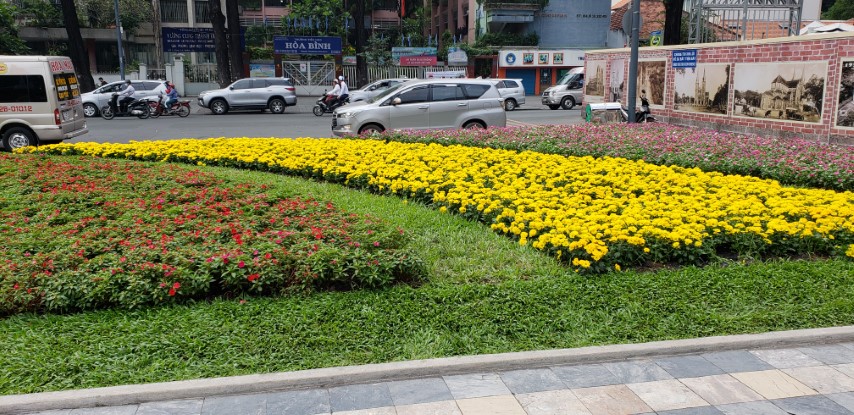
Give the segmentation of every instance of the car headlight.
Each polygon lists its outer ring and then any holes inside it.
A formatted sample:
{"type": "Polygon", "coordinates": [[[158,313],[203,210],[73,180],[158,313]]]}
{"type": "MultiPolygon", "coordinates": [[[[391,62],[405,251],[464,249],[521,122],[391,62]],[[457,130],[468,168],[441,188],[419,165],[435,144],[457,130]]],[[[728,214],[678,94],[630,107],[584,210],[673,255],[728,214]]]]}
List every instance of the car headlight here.
{"type": "Polygon", "coordinates": [[[337,114],[337,117],[340,118],[353,118],[359,113],[355,111],[348,111],[346,112],[342,112],[337,114]]]}

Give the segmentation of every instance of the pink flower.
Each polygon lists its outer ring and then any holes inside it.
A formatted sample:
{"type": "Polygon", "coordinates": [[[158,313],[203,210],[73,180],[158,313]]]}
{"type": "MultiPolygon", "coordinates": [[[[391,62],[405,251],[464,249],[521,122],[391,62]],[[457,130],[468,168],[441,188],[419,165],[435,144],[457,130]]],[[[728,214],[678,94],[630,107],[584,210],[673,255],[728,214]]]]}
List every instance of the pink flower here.
{"type": "Polygon", "coordinates": [[[373,245],[376,247],[379,247],[380,246],[380,242],[376,241],[374,243],[373,241],[373,245]]]}
{"type": "Polygon", "coordinates": [[[244,268],[245,266],[245,262],[241,260],[238,264],[238,268],[244,268]]]}

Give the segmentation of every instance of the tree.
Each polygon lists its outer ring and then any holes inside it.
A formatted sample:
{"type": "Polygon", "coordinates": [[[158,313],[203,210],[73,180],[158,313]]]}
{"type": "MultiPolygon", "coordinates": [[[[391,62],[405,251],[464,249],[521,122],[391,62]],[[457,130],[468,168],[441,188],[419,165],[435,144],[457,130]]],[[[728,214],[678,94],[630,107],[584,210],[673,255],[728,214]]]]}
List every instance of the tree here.
{"type": "Polygon", "coordinates": [[[229,49],[225,24],[225,17],[222,12],[221,6],[219,0],[209,1],[209,8],[210,18],[213,28],[215,48],[215,54],[217,62],[217,68],[218,82],[222,88],[230,83],[232,78],[229,63],[229,49]]]}
{"type": "MultiPolygon", "coordinates": [[[[226,0],[227,34],[230,68],[232,81],[241,78],[243,73],[243,58],[241,44],[241,35],[238,5],[238,0],[226,0]]],[[[218,0],[212,0],[215,2],[218,0]]]]}
{"type": "Polygon", "coordinates": [[[366,42],[366,32],[364,23],[365,13],[365,0],[354,0],[353,3],[352,15],[355,21],[355,45],[357,56],[357,60],[356,71],[357,81],[356,85],[365,85],[368,83],[367,68],[367,62],[364,55],[366,42]]]}
{"type": "Polygon", "coordinates": [[[153,15],[152,21],[155,44],[155,59],[154,66],[158,68],[165,68],[165,64],[163,56],[163,47],[161,23],[160,0],[151,0],[151,4],[153,15]]]}
{"type": "Polygon", "coordinates": [[[663,0],[665,8],[665,18],[663,40],[663,45],[677,45],[682,43],[681,35],[682,31],[681,29],[682,25],[684,4],[684,0],[663,0]]]}
{"type": "Polygon", "coordinates": [[[366,51],[363,54],[367,62],[373,64],[381,65],[390,63],[392,56],[389,45],[389,38],[379,36],[375,33],[368,39],[366,51]]]}
{"type": "Polygon", "coordinates": [[[15,55],[28,53],[29,49],[23,41],[18,37],[15,19],[16,10],[12,5],[4,1],[0,1],[0,54],[10,54],[15,55]]]}
{"type": "Polygon", "coordinates": [[[74,0],[60,0],[62,8],[64,21],[69,45],[69,54],[76,71],[80,90],[80,92],[88,92],[95,89],[94,79],[91,74],[88,55],[83,42],[76,7],[74,0]]]}
{"type": "Polygon", "coordinates": [[[824,82],[824,78],[813,75],[809,79],[804,86],[805,94],[811,98],[815,105],[815,109],[820,116],[823,104],[824,82]]]}
{"type": "Polygon", "coordinates": [[[854,17],[854,0],[836,0],[827,10],[826,12],[822,14],[822,18],[832,20],[847,20],[854,17]]]}

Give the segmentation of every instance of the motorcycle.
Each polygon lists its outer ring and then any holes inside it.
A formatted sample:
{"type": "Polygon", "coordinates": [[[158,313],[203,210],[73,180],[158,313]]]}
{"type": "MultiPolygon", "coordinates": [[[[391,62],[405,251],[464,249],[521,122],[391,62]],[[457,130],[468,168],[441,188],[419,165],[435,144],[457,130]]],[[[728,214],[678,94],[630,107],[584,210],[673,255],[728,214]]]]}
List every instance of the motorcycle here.
{"type": "Polygon", "coordinates": [[[175,114],[181,117],[186,117],[190,115],[191,111],[190,106],[190,102],[186,100],[180,100],[172,104],[171,108],[167,109],[164,104],[164,94],[159,94],[157,100],[149,99],[149,103],[150,115],[152,118],[156,118],[162,115],[171,115],[175,114]]]}
{"type": "MultiPolygon", "coordinates": [[[[640,108],[636,109],[635,114],[635,123],[652,122],[656,122],[655,117],[651,114],[650,107],[647,97],[641,96],[641,104],[640,108]]],[[[628,114],[627,110],[623,107],[623,120],[628,122],[628,114]]]]}
{"type": "Polygon", "coordinates": [[[150,109],[148,101],[135,99],[127,104],[125,109],[119,108],[119,104],[117,103],[118,97],[118,93],[113,93],[108,105],[102,107],[100,112],[102,117],[105,119],[110,120],[117,116],[136,116],[141,119],[149,118],[150,114],[150,109]]]}
{"type": "Polygon", "coordinates": [[[349,96],[343,100],[337,100],[331,105],[327,105],[325,101],[326,97],[325,93],[316,103],[312,110],[313,114],[317,116],[321,116],[325,113],[332,113],[335,109],[348,103],[349,103],[349,96]]]}

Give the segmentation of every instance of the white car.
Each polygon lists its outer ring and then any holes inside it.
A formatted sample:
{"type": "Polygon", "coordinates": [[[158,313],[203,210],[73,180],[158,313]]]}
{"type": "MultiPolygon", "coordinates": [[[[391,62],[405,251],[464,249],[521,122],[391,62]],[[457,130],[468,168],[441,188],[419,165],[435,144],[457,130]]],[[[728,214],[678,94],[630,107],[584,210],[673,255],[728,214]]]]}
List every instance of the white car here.
{"type": "Polygon", "coordinates": [[[505,111],[513,111],[520,105],[525,104],[525,90],[521,79],[500,79],[494,79],[496,87],[500,95],[504,99],[505,111]]]}
{"type": "MultiPolygon", "coordinates": [[[[91,92],[82,94],[81,97],[83,104],[83,112],[86,117],[92,117],[98,115],[100,108],[109,104],[109,100],[114,92],[119,92],[125,89],[125,81],[116,81],[95,89],[91,92]]],[[[160,94],[165,94],[165,81],[151,80],[130,80],[135,90],[133,98],[138,99],[143,99],[151,97],[156,97],[160,94]]]]}
{"type": "Polygon", "coordinates": [[[353,103],[354,102],[365,101],[379,94],[389,88],[401,83],[412,81],[414,78],[393,78],[389,79],[381,79],[373,82],[357,90],[350,91],[349,102],[353,103]]]}

